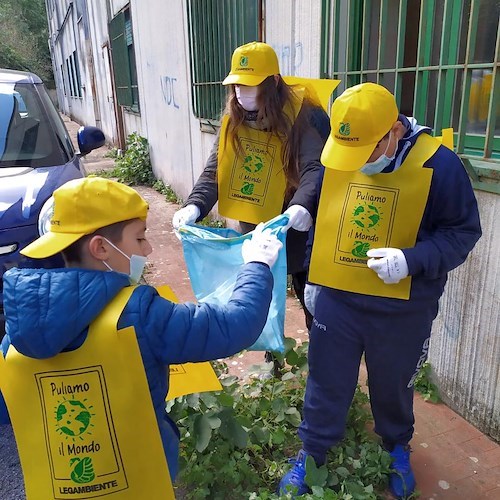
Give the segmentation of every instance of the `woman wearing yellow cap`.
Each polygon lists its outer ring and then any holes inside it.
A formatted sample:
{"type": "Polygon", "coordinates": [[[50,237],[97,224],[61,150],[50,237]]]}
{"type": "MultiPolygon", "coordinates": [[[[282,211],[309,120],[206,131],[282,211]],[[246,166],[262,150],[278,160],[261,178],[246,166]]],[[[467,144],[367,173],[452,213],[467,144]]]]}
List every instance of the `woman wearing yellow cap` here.
{"type": "MultiPolygon", "coordinates": [[[[302,304],[306,276],[304,261],[307,232],[312,223],[311,212],[315,197],[314,193],[319,174],[322,168],[319,159],[329,131],[329,118],[303,86],[289,86],[281,77],[276,52],[268,45],[261,42],[251,42],[236,49],[233,54],[230,72],[223,82],[229,89],[220,131],[205,168],[184,205],[173,217],[174,228],[203,219],[218,200],[218,211],[222,216],[239,220],[243,231],[248,232],[258,223],[269,219],[283,212],[289,216],[287,246],[288,272],[292,275],[294,288],[302,304]]],[[[312,320],[310,313],[304,308],[308,329],[312,320]]]]}

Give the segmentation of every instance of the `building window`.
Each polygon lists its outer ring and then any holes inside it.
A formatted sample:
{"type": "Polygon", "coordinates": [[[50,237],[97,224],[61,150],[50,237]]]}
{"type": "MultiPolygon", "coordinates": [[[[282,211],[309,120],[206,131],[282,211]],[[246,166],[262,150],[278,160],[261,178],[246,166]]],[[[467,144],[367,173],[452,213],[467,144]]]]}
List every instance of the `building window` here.
{"type": "Polygon", "coordinates": [[[498,60],[500,3],[495,0],[465,0],[461,2],[438,0],[431,2],[409,2],[405,0],[381,0],[370,2],[351,2],[347,0],[323,0],[323,19],[321,76],[342,79],[339,91],[358,83],[370,81],[382,84],[395,93],[401,112],[416,117],[419,122],[432,127],[438,135],[442,128],[453,126],[456,149],[463,159],[490,160],[500,159],[500,74],[498,60]]]}
{"type": "MultiPolygon", "coordinates": [[[[70,92],[70,96],[74,98],[82,98],[82,91],[81,82],[78,59],[76,49],[66,60],[66,68],[70,92]]],[[[67,88],[64,88],[65,93],[67,88]]],[[[64,81],[64,74],[63,79],[64,81]]]]}
{"type": "Polygon", "coordinates": [[[60,67],[61,73],[61,77],[62,83],[63,93],[66,97],[67,94],[66,85],[65,73],[64,69],[64,65],[61,65],[60,67]]]}
{"type": "Polygon", "coordinates": [[[109,24],[109,34],[111,42],[114,77],[118,104],[122,105],[135,111],[139,111],[139,100],[136,64],[133,36],[132,24],[130,16],[130,9],[127,8],[114,17],[109,24]]]}
{"type": "Polygon", "coordinates": [[[245,43],[260,39],[259,30],[259,20],[262,0],[187,0],[188,18],[192,89],[192,105],[195,116],[203,120],[218,121],[224,107],[226,91],[221,84],[230,69],[231,57],[235,48],[245,43]]]}

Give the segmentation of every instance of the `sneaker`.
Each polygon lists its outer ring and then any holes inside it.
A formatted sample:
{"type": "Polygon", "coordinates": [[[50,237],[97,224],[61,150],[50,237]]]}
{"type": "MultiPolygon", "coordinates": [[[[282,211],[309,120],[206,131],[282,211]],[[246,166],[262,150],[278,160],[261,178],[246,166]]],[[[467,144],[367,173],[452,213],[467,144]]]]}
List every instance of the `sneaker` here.
{"type": "Polygon", "coordinates": [[[291,493],[295,496],[300,496],[311,491],[305,482],[305,477],[306,473],[305,466],[306,460],[309,455],[303,450],[300,450],[296,459],[291,459],[288,461],[294,465],[283,477],[280,482],[278,490],[278,495],[284,495],[287,493],[291,493]]]}
{"type": "Polygon", "coordinates": [[[405,445],[397,444],[390,454],[393,459],[393,462],[391,468],[395,471],[390,474],[389,481],[389,486],[392,494],[399,499],[405,499],[413,493],[416,485],[414,475],[410,463],[410,453],[411,449],[409,445],[405,445]]]}

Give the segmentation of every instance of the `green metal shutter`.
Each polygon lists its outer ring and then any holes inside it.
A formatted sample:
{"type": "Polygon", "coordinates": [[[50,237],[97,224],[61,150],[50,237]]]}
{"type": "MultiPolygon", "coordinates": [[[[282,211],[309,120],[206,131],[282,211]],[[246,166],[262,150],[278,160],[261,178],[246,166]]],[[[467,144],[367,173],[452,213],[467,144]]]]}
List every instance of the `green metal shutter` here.
{"type": "Polygon", "coordinates": [[[114,73],[114,78],[118,104],[129,107],[133,105],[133,97],[130,76],[130,66],[128,52],[128,48],[125,36],[125,16],[124,12],[120,12],[109,24],[109,36],[111,41],[112,55],[112,61],[114,73]]]}
{"type": "Polygon", "coordinates": [[[220,84],[230,70],[232,52],[237,47],[248,42],[259,40],[259,0],[187,0],[188,12],[189,36],[190,49],[193,111],[197,118],[209,120],[218,120],[225,103],[226,89],[220,84]]]}
{"type": "Polygon", "coordinates": [[[322,0],[322,33],[321,76],[342,80],[336,93],[357,83],[368,81],[380,83],[394,92],[402,113],[416,117],[418,121],[431,127],[438,135],[442,128],[453,126],[455,134],[455,149],[464,163],[476,189],[500,193],[500,63],[500,3],[496,0],[427,0],[423,2],[410,2],[406,0],[381,0],[377,2],[340,0],[322,0]]]}

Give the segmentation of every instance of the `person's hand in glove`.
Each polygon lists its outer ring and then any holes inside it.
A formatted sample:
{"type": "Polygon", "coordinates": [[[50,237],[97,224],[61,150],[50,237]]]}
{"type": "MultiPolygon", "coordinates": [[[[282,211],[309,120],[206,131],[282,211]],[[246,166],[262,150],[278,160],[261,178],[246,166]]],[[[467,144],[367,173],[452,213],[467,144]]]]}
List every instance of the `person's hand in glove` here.
{"type": "Polygon", "coordinates": [[[271,269],[276,261],[280,250],[283,246],[280,240],[268,229],[263,230],[263,223],[260,223],[253,232],[252,238],[244,241],[242,247],[242,255],[245,264],[251,262],[259,262],[267,264],[271,269]]]}
{"type": "Polygon", "coordinates": [[[306,283],[304,290],[304,302],[307,309],[314,317],[315,311],[315,307],[319,293],[321,289],[321,286],[308,283],[306,283]]]}
{"type": "Polygon", "coordinates": [[[300,205],[291,205],[284,213],[284,215],[288,215],[289,219],[288,224],[283,228],[287,231],[290,227],[298,231],[304,232],[309,230],[312,224],[312,217],[307,209],[300,205]]]}
{"type": "Polygon", "coordinates": [[[376,273],[381,280],[387,284],[395,284],[407,277],[409,272],[407,262],[403,252],[399,249],[393,248],[376,248],[368,251],[367,256],[371,258],[367,261],[367,266],[376,273]]]}
{"type": "Polygon", "coordinates": [[[200,210],[195,204],[189,204],[184,207],[176,211],[172,219],[172,224],[174,229],[177,230],[181,225],[190,224],[194,223],[200,215],[200,210]]]}

